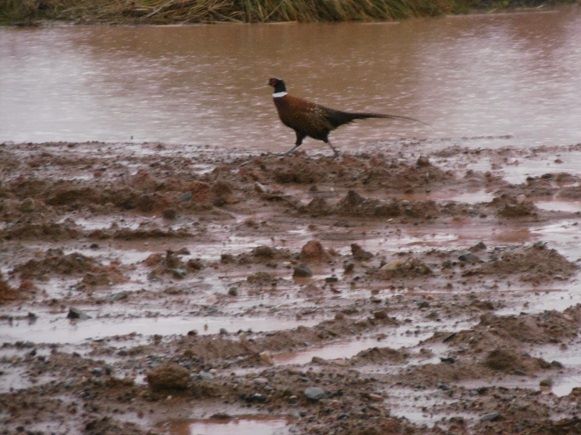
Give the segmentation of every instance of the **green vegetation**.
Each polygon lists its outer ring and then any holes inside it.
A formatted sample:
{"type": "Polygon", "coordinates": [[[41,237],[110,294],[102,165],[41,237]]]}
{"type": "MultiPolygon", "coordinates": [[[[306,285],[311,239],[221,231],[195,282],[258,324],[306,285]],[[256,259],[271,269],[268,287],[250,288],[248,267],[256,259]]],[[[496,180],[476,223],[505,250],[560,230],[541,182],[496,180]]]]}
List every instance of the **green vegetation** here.
{"type": "MultiPolygon", "coordinates": [[[[430,16],[448,13],[465,12],[475,8],[484,8],[491,9],[524,6],[534,6],[547,3],[539,0],[305,0],[301,1],[291,0],[0,0],[0,22],[7,24],[32,24],[40,20],[62,20],[83,23],[156,23],[232,22],[327,21],[359,21],[400,19],[417,16],[430,16]]],[[[562,3],[576,0],[562,0],[562,3]]]]}

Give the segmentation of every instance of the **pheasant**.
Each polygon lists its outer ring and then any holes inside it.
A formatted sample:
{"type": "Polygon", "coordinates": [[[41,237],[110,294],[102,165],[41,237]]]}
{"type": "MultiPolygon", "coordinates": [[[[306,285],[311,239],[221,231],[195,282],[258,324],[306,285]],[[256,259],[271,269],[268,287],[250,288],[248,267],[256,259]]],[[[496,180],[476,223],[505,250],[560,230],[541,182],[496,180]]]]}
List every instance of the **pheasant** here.
{"type": "Polygon", "coordinates": [[[329,133],[340,126],[359,119],[376,118],[401,119],[423,123],[421,121],[409,117],[376,113],[362,112],[346,112],[333,109],[296,97],[288,95],[284,81],[277,78],[270,78],[268,84],[274,88],[273,98],[279,117],[283,124],[294,130],[296,134],[296,141],[294,147],[289,150],[286,155],[293,153],[302,143],[307,136],[327,143],[333,151],[335,156],[339,155],[338,151],[329,140],[329,133]]]}

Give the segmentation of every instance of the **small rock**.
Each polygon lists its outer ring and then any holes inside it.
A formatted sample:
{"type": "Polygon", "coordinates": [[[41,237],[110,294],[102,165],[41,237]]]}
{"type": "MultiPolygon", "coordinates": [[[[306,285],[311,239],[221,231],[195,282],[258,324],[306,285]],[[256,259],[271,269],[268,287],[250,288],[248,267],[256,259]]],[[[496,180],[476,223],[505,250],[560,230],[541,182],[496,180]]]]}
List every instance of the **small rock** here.
{"type": "Polygon", "coordinates": [[[474,252],[486,250],[487,248],[486,244],[484,244],[481,240],[480,242],[472,246],[468,249],[470,252],[474,252]]]}
{"type": "Polygon", "coordinates": [[[502,417],[500,413],[496,412],[491,412],[493,413],[490,413],[483,415],[480,419],[481,422],[492,422],[500,420],[502,417]]]}
{"type": "Polygon", "coordinates": [[[105,371],[101,368],[100,367],[96,367],[92,369],[91,370],[91,374],[94,376],[99,377],[103,375],[105,371]]]}
{"type": "Polygon", "coordinates": [[[351,244],[351,251],[353,256],[355,260],[364,261],[371,260],[369,259],[373,258],[373,254],[369,252],[364,250],[361,246],[355,243],[351,244]]]}
{"type": "Polygon", "coordinates": [[[374,311],[373,316],[374,318],[380,320],[384,320],[388,318],[388,316],[387,311],[384,310],[374,311]]]}
{"type": "Polygon", "coordinates": [[[334,275],[333,276],[327,277],[325,278],[325,282],[328,283],[334,283],[338,282],[338,278],[334,275]]]}
{"type": "Polygon", "coordinates": [[[344,272],[345,274],[349,274],[353,273],[355,265],[353,263],[349,262],[348,262],[344,264],[344,272]]]}
{"type": "Polygon", "coordinates": [[[155,391],[179,390],[183,390],[187,389],[190,381],[190,372],[185,368],[174,363],[167,363],[156,368],[147,373],[146,379],[150,388],[155,391]]]}
{"type": "Polygon", "coordinates": [[[268,351],[264,351],[259,354],[259,356],[260,360],[264,363],[270,365],[274,364],[273,363],[272,355],[268,351]]]}
{"type": "Polygon", "coordinates": [[[35,200],[29,197],[23,200],[20,205],[20,211],[27,213],[34,211],[36,207],[35,200]]]}
{"type": "Polygon", "coordinates": [[[113,294],[107,297],[106,300],[109,302],[116,302],[122,300],[127,299],[129,292],[125,291],[121,291],[113,294]]]}
{"type": "Polygon", "coordinates": [[[256,377],[258,378],[254,379],[254,383],[258,384],[259,385],[267,385],[269,382],[267,378],[263,377],[256,377]]]}
{"type": "Polygon", "coordinates": [[[302,264],[295,267],[293,273],[293,277],[304,278],[312,277],[313,274],[311,270],[308,266],[302,264]]]}
{"type": "Polygon", "coordinates": [[[214,379],[214,375],[213,375],[210,373],[205,371],[198,373],[198,377],[202,380],[206,381],[210,381],[214,379]]]}
{"type": "Polygon", "coordinates": [[[77,308],[71,307],[67,315],[67,318],[70,319],[86,320],[92,318],[88,314],[81,310],[77,308]]]}
{"type": "Polygon", "coordinates": [[[368,399],[375,402],[380,402],[384,400],[383,396],[373,393],[368,393],[367,396],[368,399]]]}
{"type": "Polygon", "coordinates": [[[162,217],[167,220],[172,220],[176,219],[177,215],[177,211],[175,209],[169,208],[168,209],[164,209],[162,213],[162,217]]]}
{"type": "Polygon", "coordinates": [[[272,258],[276,255],[274,249],[268,246],[263,245],[257,247],[252,250],[252,255],[256,257],[267,258],[272,258]]]}
{"type": "Polygon", "coordinates": [[[318,401],[326,397],[327,393],[322,388],[316,387],[309,387],[304,390],[304,394],[306,398],[312,401],[318,401]]]}
{"type": "Polygon", "coordinates": [[[321,243],[315,240],[311,240],[304,245],[301,251],[300,255],[301,259],[311,261],[321,261],[329,259],[329,255],[323,247],[321,243]]]}
{"type": "Polygon", "coordinates": [[[422,167],[426,167],[431,165],[431,164],[428,157],[424,156],[420,156],[417,160],[416,162],[416,166],[419,168],[422,167]]]}
{"type": "Polygon", "coordinates": [[[173,269],[169,269],[169,270],[174,278],[181,279],[185,278],[187,275],[187,271],[183,268],[175,268],[173,269]]]}
{"type": "Polygon", "coordinates": [[[181,194],[180,194],[178,199],[182,202],[187,202],[192,200],[193,196],[192,192],[185,192],[181,194]]]}
{"type": "Polygon", "coordinates": [[[251,395],[246,397],[246,401],[254,403],[264,403],[268,400],[266,396],[260,393],[255,393],[251,395]]]}
{"type": "Polygon", "coordinates": [[[477,256],[469,252],[469,253],[458,255],[458,260],[465,263],[472,264],[480,263],[482,261],[477,256]]]}

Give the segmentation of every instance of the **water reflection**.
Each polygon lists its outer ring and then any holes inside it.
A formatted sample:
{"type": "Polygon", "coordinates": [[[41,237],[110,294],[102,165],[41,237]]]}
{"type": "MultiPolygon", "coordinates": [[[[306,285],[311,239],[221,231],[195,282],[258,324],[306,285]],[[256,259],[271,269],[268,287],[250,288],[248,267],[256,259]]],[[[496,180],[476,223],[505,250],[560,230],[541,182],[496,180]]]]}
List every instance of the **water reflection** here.
{"type": "MultiPolygon", "coordinates": [[[[523,143],[574,143],[580,141],[581,95],[581,16],[578,8],[567,8],[556,12],[454,17],[412,20],[397,24],[342,24],[234,25],[166,27],[73,27],[34,29],[0,29],[0,140],[28,141],[63,140],[157,141],[285,151],[294,140],[292,132],[278,123],[265,79],[273,75],[284,77],[293,93],[338,108],[382,111],[418,117],[434,127],[375,120],[347,127],[334,138],[338,146],[357,148],[366,143],[406,136],[448,137],[510,134],[523,143]]],[[[307,143],[323,151],[324,144],[307,143]]]]}

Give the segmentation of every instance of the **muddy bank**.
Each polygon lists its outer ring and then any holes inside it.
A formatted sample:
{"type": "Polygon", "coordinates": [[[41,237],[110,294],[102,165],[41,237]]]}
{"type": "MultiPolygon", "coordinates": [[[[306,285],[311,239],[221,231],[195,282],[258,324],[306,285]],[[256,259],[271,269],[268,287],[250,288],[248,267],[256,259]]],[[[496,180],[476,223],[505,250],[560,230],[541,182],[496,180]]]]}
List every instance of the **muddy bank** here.
{"type": "MultiPolygon", "coordinates": [[[[99,152],[107,144],[91,143],[1,144],[0,223],[0,409],[0,422],[6,432],[103,433],[182,433],[191,429],[201,433],[247,427],[254,431],[321,434],[446,433],[576,433],[579,429],[579,393],[581,386],[581,311],[578,228],[581,206],[575,193],[581,174],[550,168],[538,175],[516,181],[508,171],[519,165],[526,167],[531,150],[518,148],[472,151],[455,147],[429,154],[418,144],[402,152],[344,154],[338,159],[301,153],[288,157],[269,155],[229,157],[220,153],[130,153],[118,146],[115,160],[99,152]],[[484,171],[473,165],[484,156],[494,163],[484,171]]],[[[563,161],[580,146],[535,148],[533,158],[551,160],[557,151],[563,161]]]]}

